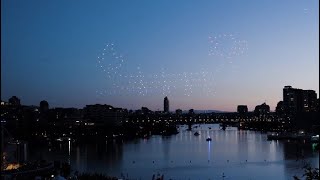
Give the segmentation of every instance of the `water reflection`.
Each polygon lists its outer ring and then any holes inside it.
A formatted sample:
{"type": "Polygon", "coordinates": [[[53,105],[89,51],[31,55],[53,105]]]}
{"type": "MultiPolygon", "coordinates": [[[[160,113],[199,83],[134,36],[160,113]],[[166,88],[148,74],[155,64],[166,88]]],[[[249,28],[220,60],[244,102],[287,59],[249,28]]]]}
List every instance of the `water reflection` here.
{"type": "Polygon", "coordinates": [[[201,135],[195,136],[193,131],[186,131],[186,127],[180,127],[180,133],[175,136],[168,137],[154,136],[148,139],[142,139],[126,142],[115,142],[117,141],[99,143],[83,144],[76,145],[71,142],[63,143],[49,151],[47,147],[28,146],[28,150],[30,159],[39,159],[40,155],[43,159],[70,161],[72,169],[82,172],[86,171],[107,173],[111,175],[120,176],[122,173],[132,178],[151,179],[152,174],[158,173],[165,174],[165,178],[182,179],[218,179],[224,173],[227,178],[234,179],[290,179],[293,175],[302,174],[303,170],[301,168],[305,162],[310,162],[314,167],[319,167],[318,159],[320,154],[312,150],[312,144],[298,144],[293,142],[271,141],[267,141],[266,134],[261,134],[260,132],[246,131],[234,129],[220,130],[218,125],[201,125],[196,129],[201,135]],[[211,135],[212,141],[206,142],[207,135],[211,135]]]}
{"type": "Polygon", "coordinates": [[[164,160],[168,160],[166,161],[170,160],[170,142],[172,141],[171,138],[172,137],[163,137],[163,141],[161,147],[162,145],[163,152],[164,160]]]}
{"type": "Polygon", "coordinates": [[[71,143],[69,138],[68,143],[68,163],[70,166],[71,161],[70,163],[71,159],[70,161],[71,147],[71,143]]]}
{"type": "Polygon", "coordinates": [[[210,162],[211,158],[211,141],[209,141],[208,144],[208,162],[210,162]]]}
{"type": "Polygon", "coordinates": [[[301,143],[286,141],[288,142],[283,143],[283,152],[285,160],[296,160],[313,157],[314,156],[316,152],[312,150],[312,144],[308,143],[301,143]]]}

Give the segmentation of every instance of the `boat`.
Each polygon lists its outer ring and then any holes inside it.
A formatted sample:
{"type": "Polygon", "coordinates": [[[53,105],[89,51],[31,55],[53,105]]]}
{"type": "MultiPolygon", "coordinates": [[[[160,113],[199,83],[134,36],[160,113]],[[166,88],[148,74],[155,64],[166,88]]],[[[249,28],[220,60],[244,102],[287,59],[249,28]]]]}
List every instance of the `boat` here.
{"type": "Polygon", "coordinates": [[[195,136],[199,136],[200,134],[197,132],[194,133],[195,136]]]}
{"type": "Polygon", "coordinates": [[[209,136],[206,140],[207,141],[211,141],[212,140],[209,136]]]}
{"type": "Polygon", "coordinates": [[[31,162],[19,164],[8,163],[6,168],[1,174],[2,177],[11,176],[22,176],[22,175],[26,177],[43,173],[47,173],[51,172],[54,168],[54,166],[53,162],[48,162],[43,160],[41,161],[31,162]]]}

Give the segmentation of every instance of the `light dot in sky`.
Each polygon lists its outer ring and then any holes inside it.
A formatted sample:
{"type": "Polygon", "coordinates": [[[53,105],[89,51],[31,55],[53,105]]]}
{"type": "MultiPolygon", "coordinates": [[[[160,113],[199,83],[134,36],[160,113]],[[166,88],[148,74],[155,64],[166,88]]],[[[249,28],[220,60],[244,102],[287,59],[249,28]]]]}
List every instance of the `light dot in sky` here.
{"type": "MultiPolygon", "coordinates": [[[[112,48],[105,48],[106,52],[107,53],[103,53],[103,61],[97,60],[103,70],[104,73],[108,74],[107,84],[111,83],[111,86],[107,85],[105,91],[106,91],[105,95],[131,95],[136,94],[146,96],[144,95],[160,94],[178,94],[179,89],[185,91],[184,96],[190,96],[194,91],[198,89],[206,92],[205,94],[209,95],[210,89],[214,88],[213,84],[209,84],[206,82],[212,80],[213,73],[209,73],[206,71],[202,70],[198,72],[169,73],[166,73],[163,67],[158,73],[156,72],[153,74],[149,74],[145,76],[140,66],[135,66],[139,71],[130,73],[121,68],[125,64],[122,56],[117,55],[120,54],[117,50],[111,47],[112,48]],[[117,59],[121,57],[121,63],[117,59]],[[133,82],[129,81],[134,78],[133,82]],[[159,76],[162,79],[158,79],[159,76]],[[186,87],[182,89],[182,87],[186,87]]],[[[97,57],[100,59],[100,56],[97,57]]]]}

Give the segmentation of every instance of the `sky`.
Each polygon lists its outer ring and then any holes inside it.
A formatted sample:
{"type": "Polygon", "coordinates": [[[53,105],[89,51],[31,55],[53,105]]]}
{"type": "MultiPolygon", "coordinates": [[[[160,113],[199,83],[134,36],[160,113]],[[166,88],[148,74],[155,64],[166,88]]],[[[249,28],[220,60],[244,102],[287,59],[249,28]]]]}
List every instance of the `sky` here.
{"type": "Polygon", "coordinates": [[[273,111],[282,97],[282,88],[288,84],[295,88],[315,90],[319,98],[319,0],[270,0],[266,1],[246,0],[205,0],[201,1],[189,0],[157,0],[153,1],[143,0],[136,1],[126,0],[97,0],[93,1],[77,0],[57,0],[53,1],[33,0],[2,0],[1,5],[1,100],[7,101],[12,96],[19,96],[23,105],[39,105],[40,101],[46,100],[51,107],[73,107],[82,108],[86,105],[99,103],[130,109],[138,109],[144,106],[152,110],[163,110],[163,97],[168,96],[170,103],[170,111],[181,109],[236,111],[237,105],[244,104],[252,111],[255,106],[266,102],[273,111]]]}

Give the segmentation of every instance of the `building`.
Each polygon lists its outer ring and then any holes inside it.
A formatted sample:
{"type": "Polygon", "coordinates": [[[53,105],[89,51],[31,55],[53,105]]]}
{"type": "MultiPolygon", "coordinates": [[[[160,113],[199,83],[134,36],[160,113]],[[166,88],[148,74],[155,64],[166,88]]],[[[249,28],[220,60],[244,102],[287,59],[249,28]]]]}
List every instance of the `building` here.
{"type": "Polygon", "coordinates": [[[22,105],[20,103],[20,99],[18,97],[14,96],[13,96],[9,99],[9,104],[11,105],[18,106],[22,105]]]}
{"type": "Polygon", "coordinates": [[[86,105],[86,107],[84,109],[84,117],[91,120],[96,123],[101,124],[112,126],[120,126],[123,119],[123,114],[122,109],[118,108],[115,108],[109,105],[103,104],[105,105],[98,104],[94,104],[96,105],[86,105]]]}
{"type": "Polygon", "coordinates": [[[254,112],[256,115],[265,115],[269,114],[270,110],[269,104],[268,106],[266,103],[262,103],[264,104],[258,105],[256,106],[254,112]]]}
{"type": "Polygon", "coordinates": [[[302,97],[303,101],[303,112],[313,112],[317,111],[317,95],[315,91],[313,90],[303,90],[303,99],[302,97]]]}
{"type": "Polygon", "coordinates": [[[164,99],[164,113],[169,113],[169,101],[167,97],[167,95],[164,99]]]}
{"type": "Polygon", "coordinates": [[[277,104],[275,111],[278,115],[283,115],[285,111],[284,110],[284,106],[283,101],[279,101],[277,104]]]}
{"type": "Polygon", "coordinates": [[[39,123],[43,125],[48,123],[49,122],[50,122],[49,106],[48,102],[44,100],[40,102],[39,111],[40,112],[39,117],[40,122],[39,123]]]}
{"type": "Polygon", "coordinates": [[[194,115],[195,114],[194,109],[189,109],[188,114],[190,115],[194,115]]]}
{"type": "Polygon", "coordinates": [[[1,100],[1,106],[5,106],[9,105],[9,103],[1,100]]]}
{"type": "Polygon", "coordinates": [[[49,105],[47,101],[44,100],[40,102],[40,112],[43,113],[48,111],[49,109],[49,105]]]}
{"type": "Polygon", "coordinates": [[[181,109],[177,109],[176,111],[176,115],[182,115],[182,110],[181,109]]]}
{"type": "Polygon", "coordinates": [[[141,107],[141,113],[147,115],[152,113],[153,112],[146,107],[141,107]]]}
{"type": "Polygon", "coordinates": [[[291,113],[301,111],[302,109],[302,89],[297,89],[293,88],[290,86],[285,86],[283,89],[283,102],[284,108],[287,113],[291,113]]]}
{"type": "Polygon", "coordinates": [[[308,112],[314,112],[318,109],[316,109],[317,103],[317,95],[315,91],[313,90],[305,90],[293,88],[290,86],[285,86],[283,89],[283,104],[285,112],[289,113],[308,112]]]}
{"type": "Polygon", "coordinates": [[[248,113],[248,109],[247,105],[238,105],[237,110],[237,111],[239,114],[243,114],[248,113]]]}

